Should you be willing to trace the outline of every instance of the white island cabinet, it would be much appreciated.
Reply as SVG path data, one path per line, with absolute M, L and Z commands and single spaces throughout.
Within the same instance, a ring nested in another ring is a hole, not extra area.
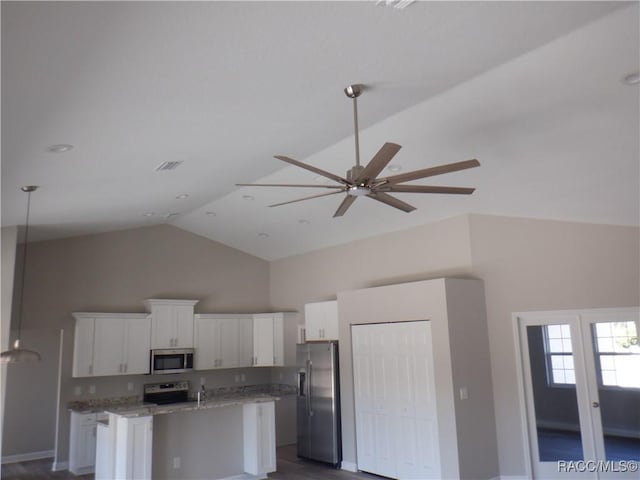
M 236 400 L 226 398 L 217 402 L 213 399 L 199 406 L 192 404 L 165 405 L 152 407 L 142 407 L 128 411 L 110 412 L 108 425 L 99 425 L 98 448 L 95 480 L 162 480 L 166 479 L 197 480 L 245 479 L 250 480 L 266 479 L 268 473 L 275 471 L 275 416 L 274 399 L 240 397 Z
M 151 349 L 176 348 L 194 348 L 194 307 L 199 300 L 150 299 L 144 301 L 146 307 L 150 310 L 152 319 L 151 334 Z

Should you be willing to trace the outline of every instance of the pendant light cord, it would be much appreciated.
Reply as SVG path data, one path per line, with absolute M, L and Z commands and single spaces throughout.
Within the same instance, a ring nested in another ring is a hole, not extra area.
M 21 335 L 21 331 L 23 308 L 23 302 L 25 286 L 26 271 L 27 253 L 27 249 L 29 233 L 30 202 L 31 192 L 32 191 L 28 191 L 27 211 L 26 220 L 25 233 L 25 237 L 22 260 L 22 271 L 21 288 L 18 307 L 18 341 Z

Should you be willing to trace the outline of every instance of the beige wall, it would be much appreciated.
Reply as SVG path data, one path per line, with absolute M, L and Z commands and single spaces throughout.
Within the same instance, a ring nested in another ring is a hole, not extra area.
M 16 249 L 17 243 L 17 227 L 3 227 L 1 230 L 0 245 L 1 249 L 0 254 L 2 270 L 1 277 L 1 291 L 0 304 L 1 308 L 0 319 L 0 347 L 3 352 L 9 347 L 9 338 L 14 278 Z M 4 416 L 7 366 L 2 366 L 0 373 L 0 432 L 2 432 L 4 427 Z M 2 451 L 2 435 L 0 435 L 0 451 Z
M 473 269 L 474 275 L 484 280 L 485 285 L 497 431 L 501 475 L 523 475 L 525 471 L 521 421 L 518 397 L 515 350 L 511 312 L 523 311 L 635 306 L 640 305 L 640 237 L 638 228 L 516 218 L 471 215 L 470 220 Z
M 68 435 L 69 415 L 66 409 L 66 401 L 86 397 L 88 385 L 96 385 L 96 398 L 111 392 L 115 395 L 127 395 L 126 384 L 131 380 L 134 386 L 133 394 L 141 394 L 142 385 L 150 376 L 98 378 L 89 381 L 72 379 L 73 322 L 71 311 L 144 312 L 143 300 L 149 298 L 177 298 L 200 299 L 195 312 L 253 312 L 269 310 L 269 265 L 265 261 L 171 226 L 159 226 L 58 240 L 32 243 L 29 252 L 29 270 L 26 281 L 24 320 L 24 328 L 34 331 L 64 329 L 64 344 L 62 378 L 58 461 L 66 461 L 68 452 Z M 40 439 L 46 437 L 49 448 L 53 448 L 54 439 L 48 430 L 43 430 L 43 422 L 31 422 L 27 415 L 32 410 L 46 410 L 47 425 L 55 422 L 56 408 L 54 403 L 40 401 L 36 385 L 25 382 L 12 382 L 9 375 L 7 389 L 7 405 L 20 405 L 8 413 L 24 420 L 11 423 L 23 426 L 19 436 L 33 439 L 28 445 L 16 445 L 11 440 L 18 433 L 5 427 L 3 455 L 43 450 Z M 37 375 L 55 379 L 57 375 L 57 362 L 43 362 L 37 365 Z M 72 396 L 75 385 L 83 388 L 82 397 Z M 207 382 L 217 382 L 219 377 L 213 374 Z M 269 379 L 269 372 L 263 372 L 265 384 Z M 52 346 L 58 338 L 51 336 Z M 47 351 L 54 347 L 45 345 Z
M 524 475 L 526 471 L 522 439 L 511 314 L 517 311 L 640 305 L 639 250 L 640 240 L 638 228 L 476 215 L 470 215 L 285 259 L 271 262 L 271 301 L 273 305 L 291 306 L 302 312 L 304 303 L 335 298 L 339 291 L 445 276 L 467 276 L 482 279 L 485 285 L 500 470 L 501 475 Z M 350 448 L 345 448 L 345 461 L 356 463 Z

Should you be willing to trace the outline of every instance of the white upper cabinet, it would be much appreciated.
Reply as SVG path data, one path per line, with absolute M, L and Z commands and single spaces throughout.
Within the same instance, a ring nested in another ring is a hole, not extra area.
M 310 303 L 305 305 L 305 333 L 307 341 L 338 340 L 338 312 L 337 301 L 322 302 Z
M 74 313 L 73 315 L 76 321 L 75 326 L 73 362 L 72 377 L 84 377 L 93 375 L 93 353 L 94 343 L 95 317 Z
M 152 323 L 151 349 L 172 348 L 194 348 L 194 307 L 198 300 L 179 300 L 157 299 L 149 299 L 144 302 L 151 313 Z
M 234 368 L 252 365 L 253 342 L 252 319 L 251 315 L 233 314 L 197 314 L 195 318 L 195 346 L 196 350 L 195 361 L 195 369 L 202 370 L 220 368 Z
M 129 374 L 144 374 L 149 372 L 149 358 L 151 327 L 151 322 L 148 314 L 80 313 L 73 314 L 76 319 L 73 371 L 73 377 L 118 375 Z
M 284 366 L 284 323 L 285 317 L 289 315 L 284 313 L 253 314 L 253 366 Z

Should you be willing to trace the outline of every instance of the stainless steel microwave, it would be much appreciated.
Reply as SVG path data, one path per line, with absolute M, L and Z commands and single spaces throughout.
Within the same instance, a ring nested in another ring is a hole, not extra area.
M 194 362 L 194 356 L 195 350 L 191 348 L 185 349 L 157 349 L 151 350 L 150 374 L 165 374 L 187 372 L 193 370 Z

